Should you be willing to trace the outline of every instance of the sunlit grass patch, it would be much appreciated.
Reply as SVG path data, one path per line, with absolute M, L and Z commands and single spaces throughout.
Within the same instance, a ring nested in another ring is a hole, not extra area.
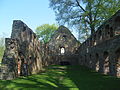
M 98 73 L 87 68 L 80 66 L 60 66 L 54 65 L 52 66 L 48 66 L 46 69 L 46 71 L 36 75 L 32 75 L 27 77 L 21 77 L 14 80 L 0 80 L 0 90 L 29 90 L 27 89 L 34 90 L 120 90 L 120 84 L 119 86 L 120 80 L 120 79 L 115 77 L 104 75 Z

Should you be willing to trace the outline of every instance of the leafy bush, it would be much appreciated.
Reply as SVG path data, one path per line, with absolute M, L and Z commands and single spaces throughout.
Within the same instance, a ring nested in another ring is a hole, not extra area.
M 4 52 L 5 46 L 4 41 L 6 40 L 4 38 L 0 38 L 0 62 L 1 62 Z

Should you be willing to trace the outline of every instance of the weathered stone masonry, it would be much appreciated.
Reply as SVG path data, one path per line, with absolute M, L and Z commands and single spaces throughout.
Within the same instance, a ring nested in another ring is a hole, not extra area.
M 39 40 L 37 38 L 35 33 L 25 24 L 22 21 L 18 20 L 14 20 L 13 23 L 11 38 L 6 38 L 5 42 L 6 46 L 6 51 L 5 49 L 4 55 L 2 61 L 2 66 L 0 69 L 0 79 L 6 79 L 8 80 L 13 79 L 19 76 L 25 76 L 33 74 L 35 74 L 41 71 L 44 66 L 47 66 L 53 64 L 60 64 L 60 62 L 68 62 L 72 64 L 76 63 L 76 61 L 78 61 L 77 57 L 72 54 L 75 54 L 76 50 L 79 46 L 79 43 L 67 28 L 63 26 L 60 26 L 53 36 L 49 43 L 45 44 L 41 44 Z M 65 52 L 63 53 L 61 53 L 61 48 L 64 48 Z
M 120 10 L 108 20 L 101 25 L 98 29 L 95 34 L 89 37 L 91 38 L 89 38 L 80 46 L 79 51 L 79 64 L 84 65 L 97 71 L 102 73 L 116 76 L 120 76 Z
M 38 41 L 36 36 L 34 32 L 25 24 L 21 21 L 19 20 L 15 20 L 13 23 L 11 38 L 6 38 L 5 42 L 6 46 L 6 48 L 2 61 L 2 66 L 0 74 L 0 79 L 12 79 L 18 77 L 20 75 L 29 75 L 39 72 L 42 68 L 42 63 L 40 51 L 40 42 Z
M 6 38 L 5 41 L 6 47 L 2 61 L 2 65 L 0 68 L 0 79 L 6 79 L 8 80 L 13 79 L 19 76 L 25 76 L 33 74 L 35 74 L 41 71 L 44 66 L 47 66 L 53 64 L 69 64 L 74 65 L 78 64 L 83 65 L 102 73 L 120 77 L 120 11 L 119 11 L 108 20 L 102 24 L 94 34 L 83 43 L 80 46 L 80 44 L 67 28 L 63 26 L 61 26 L 56 30 L 51 39 L 47 44 L 41 44 L 36 35 L 28 26 L 21 21 L 19 20 L 14 20 L 12 30 L 11 38 Z
M 51 52 L 50 55 L 52 55 L 53 59 L 54 58 L 53 62 L 56 64 L 62 63 L 66 62 L 66 63 L 68 62 L 70 64 L 77 64 L 78 58 L 78 54 L 76 52 L 78 48 L 80 45 L 80 44 L 73 35 L 70 31 L 70 30 L 63 26 L 61 26 L 58 28 L 59 29 L 55 31 L 54 34 L 48 44 L 48 47 Z

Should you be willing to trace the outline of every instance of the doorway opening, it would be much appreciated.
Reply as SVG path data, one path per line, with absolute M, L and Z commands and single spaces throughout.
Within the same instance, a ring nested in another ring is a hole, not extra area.
M 71 65 L 70 62 L 66 61 L 62 61 L 61 60 L 60 65 Z

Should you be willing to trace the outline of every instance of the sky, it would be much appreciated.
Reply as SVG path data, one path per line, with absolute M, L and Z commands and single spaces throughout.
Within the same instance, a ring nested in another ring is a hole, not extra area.
M 10 37 L 12 29 L 12 26 L 13 20 L 21 20 L 29 27 L 34 31 L 36 28 L 37 27 L 43 24 L 54 24 L 56 23 L 55 19 L 55 15 L 54 11 L 50 8 L 49 7 L 49 0 L 0 0 L 0 38 L 1 36 Z

